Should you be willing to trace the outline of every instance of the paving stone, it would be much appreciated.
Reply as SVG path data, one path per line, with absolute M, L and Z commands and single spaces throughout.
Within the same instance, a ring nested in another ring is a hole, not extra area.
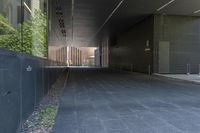
M 124 129 L 120 130 L 109 130 L 105 133 L 133 133 L 129 130 L 127 129 Z
M 111 120 L 103 121 L 103 123 L 106 129 L 109 130 L 122 130 L 125 129 L 123 130 L 127 129 L 127 126 L 124 124 L 126 123 L 124 123 L 119 119 L 114 119 L 116 120 Z
M 199 85 L 189 85 L 186 83 L 179 81 L 178 82 L 165 79 L 157 79 L 145 75 L 111 72 L 105 69 L 98 70 L 96 69 L 71 69 L 69 80 L 64 90 L 54 129 L 54 133 L 199 133 L 200 129 L 200 110 L 199 106 L 200 96 L 200 92 Z

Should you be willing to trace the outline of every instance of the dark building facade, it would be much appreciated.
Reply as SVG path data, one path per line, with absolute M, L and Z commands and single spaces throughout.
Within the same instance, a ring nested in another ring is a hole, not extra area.
M 135 25 L 129 30 L 125 32 L 118 36 L 116 45 L 112 46 L 110 49 L 110 66 L 119 68 L 124 69 L 132 70 L 136 72 L 141 72 L 146 73 L 150 72 L 155 73 L 199 73 L 200 55 L 199 53 L 200 49 L 200 18 L 198 17 L 179 16 L 171 15 L 156 15 L 145 18 L 141 21 Z

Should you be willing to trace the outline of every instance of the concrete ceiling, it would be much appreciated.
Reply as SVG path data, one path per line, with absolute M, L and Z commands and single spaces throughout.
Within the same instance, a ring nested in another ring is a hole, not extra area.
M 58 21 L 59 18 L 55 13 L 57 5 L 55 0 L 53 0 L 52 3 L 53 4 L 52 13 L 53 18 L 52 23 L 52 28 L 55 33 L 52 34 L 57 34 L 57 37 L 60 37 L 61 44 L 67 45 L 82 46 L 98 46 L 102 37 L 107 36 L 111 34 L 117 34 L 133 25 L 145 17 L 154 14 L 162 14 L 177 15 L 200 16 L 200 12 L 195 14 L 194 15 L 194 11 L 200 10 L 200 0 L 176 0 L 158 12 L 157 9 L 161 7 L 171 0 L 152 0 L 154 1 L 146 0 L 57 0 L 62 9 L 64 21 L 66 32 L 66 36 L 62 36 L 60 33 Z M 60 43 L 53 43 L 57 45 Z

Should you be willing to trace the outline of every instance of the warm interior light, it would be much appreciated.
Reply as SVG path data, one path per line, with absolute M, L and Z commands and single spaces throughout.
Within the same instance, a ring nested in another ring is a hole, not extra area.
M 200 10 L 198 10 L 193 13 L 195 14 L 200 12 Z
M 160 11 L 161 10 L 175 1 L 176 0 L 172 0 L 170 1 L 164 5 L 157 9 L 157 11 Z

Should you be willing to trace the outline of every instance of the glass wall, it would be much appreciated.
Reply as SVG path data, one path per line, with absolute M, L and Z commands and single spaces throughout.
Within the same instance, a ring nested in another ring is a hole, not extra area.
M 0 0 L 0 48 L 2 48 L 18 52 L 20 52 L 35 56 L 43 57 L 47 57 L 47 0 Z

